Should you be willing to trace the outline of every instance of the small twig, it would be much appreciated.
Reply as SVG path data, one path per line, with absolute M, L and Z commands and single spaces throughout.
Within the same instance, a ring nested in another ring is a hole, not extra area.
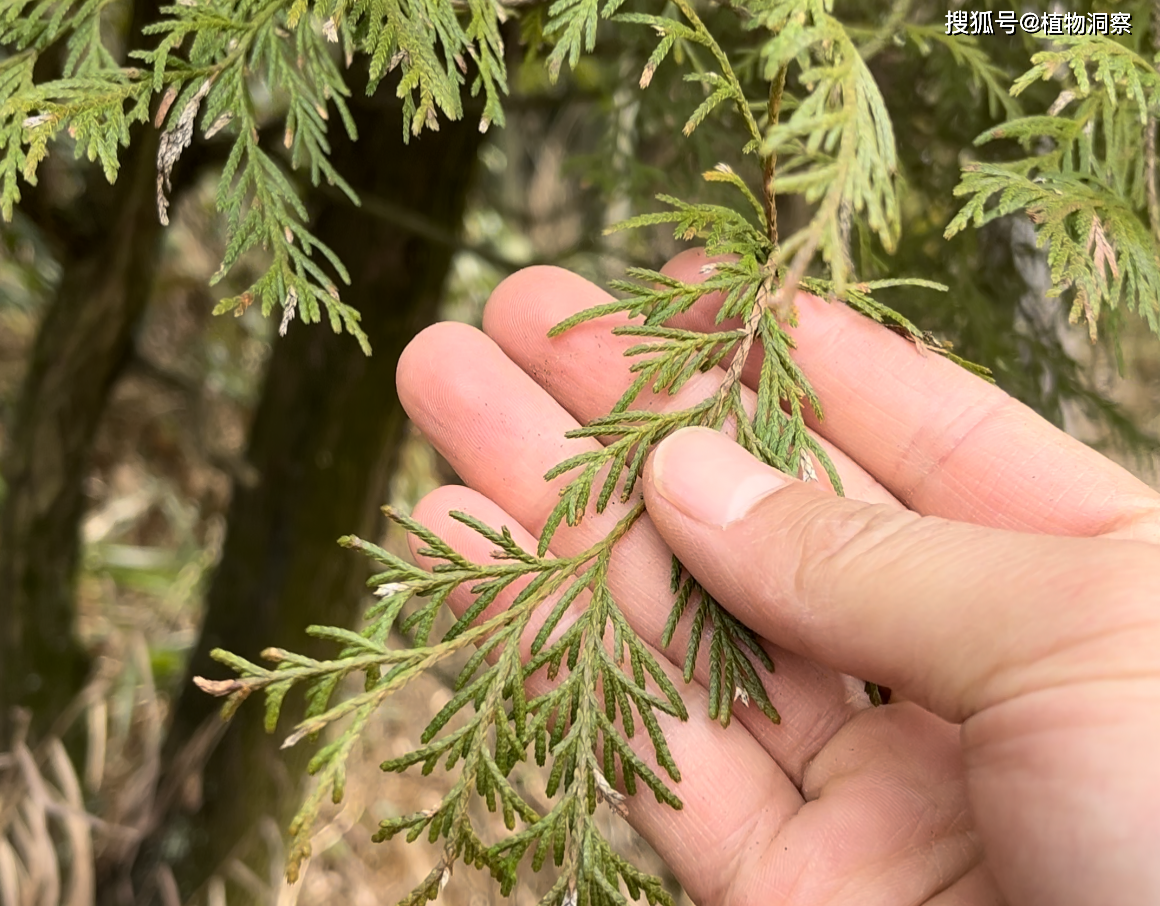
M 771 151 L 763 160 L 763 177 L 762 190 L 767 223 L 767 234 L 770 240 L 774 255 L 776 255 L 778 243 L 778 229 L 775 184 L 777 156 L 776 151 Z M 782 99 L 787 73 L 787 66 L 782 65 L 771 84 L 768 105 L 768 125 L 770 129 L 774 128 L 779 120 Z
M 851 249 L 851 237 L 853 225 L 853 209 L 849 199 L 843 199 L 838 209 L 838 221 L 841 243 L 841 253 L 846 271 L 854 272 L 853 259 Z
M 771 273 L 762 284 L 753 307 L 746 319 L 744 326 L 745 332 L 723 382 L 723 398 L 741 378 L 744 366 L 757 336 L 762 315 L 768 304 L 771 294 L 771 284 L 775 278 Z
M 753 306 L 743 325 L 743 335 L 717 394 L 713 409 L 713 418 L 717 417 L 731 394 L 733 388 L 741 378 L 744 367 L 758 334 L 763 313 L 772 299 L 782 294 L 774 289 L 777 283 L 776 266 L 779 242 L 775 184 L 777 157 L 776 151 L 772 151 L 762 159 L 762 197 L 766 220 L 767 234 L 771 244 L 770 258 L 764 269 L 766 272 Z M 768 126 L 770 130 L 778 124 L 788 67 L 784 65 L 779 69 L 771 83 L 767 108 L 768 114 Z
M 743 325 L 743 334 L 724 377 L 716 392 L 715 397 L 710 413 L 710 422 L 715 421 L 727 403 L 734 386 L 741 380 L 744 367 L 759 332 L 762 315 L 771 302 L 782 294 L 773 289 L 776 279 L 776 271 L 772 268 L 773 257 L 766 266 L 767 274 L 759 289 L 756 300 Z
M 796 310 L 792 299 L 818 246 L 819 238 L 815 233 L 798 250 L 791 261 L 784 280 L 777 281 L 775 258 L 771 257 L 765 268 L 766 274 L 759 289 L 757 299 L 744 324 L 744 335 L 718 392 L 713 411 L 715 416 L 727 399 L 733 387 L 740 379 L 744 366 L 760 328 L 762 312 L 769 308 L 779 321 L 796 321 Z
M 789 320 L 797 317 L 791 301 L 787 304 L 796 290 L 816 246 L 815 242 L 812 247 L 807 243 L 806 254 L 799 253 L 794 259 L 785 280 L 779 284 L 772 262 L 766 266 L 767 274 L 758 291 L 757 299 L 743 326 L 744 334 L 719 390 L 716 406 L 723 405 L 734 385 L 740 380 L 744 366 L 759 332 L 763 312 L 769 308 L 779 320 Z

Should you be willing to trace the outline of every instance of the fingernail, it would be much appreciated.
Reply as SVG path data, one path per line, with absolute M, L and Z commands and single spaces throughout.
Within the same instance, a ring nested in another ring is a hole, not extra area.
M 652 480 L 657 491 L 671 504 L 693 520 L 723 528 L 747 514 L 760 499 L 786 485 L 789 479 L 756 459 L 733 441 L 708 428 L 686 428 L 674 433 L 658 446 L 652 464 Z

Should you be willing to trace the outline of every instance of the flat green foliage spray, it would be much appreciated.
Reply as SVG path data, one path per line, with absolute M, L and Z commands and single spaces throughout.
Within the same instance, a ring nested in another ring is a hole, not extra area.
M 308 708 L 287 747 L 338 724 L 309 764 L 318 781 L 292 824 L 291 879 L 309 853 L 308 838 L 324 798 L 342 799 L 346 759 L 373 713 L 394 691 L 461 650 L 471 651 L 446 705 L 431 719 L 414 750 L 382 764 L 386 772 L 443 767 L 455 780 L 437 807 L 383 821 L 377 839 L 425 837 L 442 850 L 430 873 L 403 903 L 436 899 L 459 862 L 490 871 L 506 896 L 522 862 L 556 871 L 545 906 L 603 906 L 635 899 L 671 903 L 663 884 L 614 850 L 592 817 L 602 805 L 620 813 L 626 795 L 648 795 L 679 809 L 680 767 L 669 752 L 657 713 L 687 719 L 683 697 L 630 624 L 608 583 L 611 553 L 644 512 L 637 486 L 649 450 L 671 432 L 692 425 L 735 431 L 737 443 L 775 469 L 842 488 L 832 462 L 806 429 L 806 413 L 824 417 L 812 386 L 792 358 L 793 297 L 801 288 L 890 325 L 928 353 L 945 355 L 985 376 L 904 315 L 906 292 L 946 290 L 940 282 L 899 276 L 890 262 L 913 264 L 932 239 L 931 221 L 906 210 L 907 196 L 947 207 L 912 166 L 907 182 L 893 117 L 871 67 L 885 55 L 952 66 L 958 88 L 984 106 L 993 124 L 954 154 L 960 210 L 943 228 L 948 239 L 1016 213 L 1031 218 L 1055 293 L 1068 298 L 1071 320 L 1116 330 L 1130 311 L 1160 332 L 1160 197 L 1157 190 L 1156 127 L 1160 98 L 1152 4 L 1123 3 L 1134 24 L 1127 35 L 1029 33 L 1006 41 L 953 33 L 958 18 L 935 21 L 907 0 L 862 4 L 845 16 L 826 0 L 748 0 L 725 7 L 685 0 L 656 4 L 618 0 L 558 0 L 545 8 L 482 0 L 202 0 L 170 6 L 147 30 L 158 42 L 123 66 L 106 46 L 108 1 L 9 0 L 0 12 L 0 208 L 8 219 L 53 143 L 65 136 L 113 181 L 131 124 L 149 119 L 163 132 L 157 178 L 159 216 L 166 221 L 169 174 L 196 131 L 231 142 L 216 197 L 228 238 L 218 279 L 254 247 L 268 250 L 269 266 L 243 294 L 222 301 L 218 311 L 281 308 L 282 322 L 328 320 L 370 348 L 337 284 L 350 281 L 338 255 L 314 237 L 288 168 L 357 196 L 328 160 L 330 112 L 353 137 L 342 64 L 365 56 L 372 90 L 396 70 L 404 139 L 466 114 L 465 91 L 480 112 L 480 128 L 503 127 L 508 81 L 502 21 L 518 15 L 530 50 L 543 49 L 551 82 L 596 51 L 597 35 L 614 35 L 627 55 L 640 53 L 639 90 L 686 104 L 689 116 L 670 138 L 691 143 L 709 126 L 737 139 L 732 162 L 705 168 L 703 184 L 729 203 L 666 195 L 614 230 L 664 227 L 724 258 L 694 284 L 639 267 L 611 286 L 620 298 L 557 324 L 553 336 L 610 312 L 629 315 L 633 382 L 608 413 L 568 436 L 602 439 L 602 447 L 559 463 L 544 477 L 568 479 L 533 551 L 521 549 L 506 526 L 488 526 L 461 512 L 453 516 L 495 545 L 492 560 L 472 563 L 403 512 L 386 511 L 438 564 L 424 570 L 358 537 L 340 539 L 380 565 L 369 583 L 377 597 L 362 631 L 316 626 L 309 633 L 335 643 L 335 659 L 323 662 L 278 649 L 265 651 L 270 669 L 218 650 L 237 678 L 198 683 L 226 700 L 225 716 L 261 689 L 271 731 L 287 693 L 301 686 Z M 737 702 L 780 720 L 762 679 L 775 665 L 753 635 L 673 560 L 672 608 L 661 643 L 669 647 L 682 620 L 690 627 L 683 680 L 707 662 L 709 715 L 728 726 Z M 625 513 L 602 539 L 574 557 L 551 554 L 554 533 L 615 502 Z M 723 378 L 712 394 L 679 412 L 633 408 L 641 392 L 674 394 L 694 376 L 720 367 Z M 258 86 L 280 91 L 285 156 L 260 144 Z M 530 804 L 509 780 L 513 767 L 530 759 L 547 768 L 546 812 Z M 698 333 L 669 325 L 710 293 L 723 299 L 715 329 Z M 436 616 L 454 590 L 468 588 L 475 602 L 446 632 L 435 636 Z M 799 196 L 809 214 L 791 235 L 779 235 L 776 199 Z M 474 799 L 502 815 L 506 834 L 483 840 L 469 816 Z M 742 405 L 741 364 L 758 348 L 763 353 L 753 413 Z M 64 48 L 59 78 L 36 82 L 33 69 L 46 51 Z M 524 662 L 518 646 L 537 610 L 545 616 Z M 525 682 L 538 672 L 555 681 L 548 692 L 529 698 Z M 637 754 L 629 740 L 647 735 L 659 773 Z M 516 587 L 509 606 L 480 623 L 490 604 Z M 362 678 L 362 692 L 343 694 L 351 675 Z M 389 644 L 393 629 L 410 639 L 408 647 Z M 908 245 L 904 221 L 921 240 Z

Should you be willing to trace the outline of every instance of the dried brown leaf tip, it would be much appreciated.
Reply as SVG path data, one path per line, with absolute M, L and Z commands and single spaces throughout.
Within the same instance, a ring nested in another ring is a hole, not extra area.
M 154 118 L 154 127 L 160 129 L 178 93 L 177 85 L 171 85 L 166 91 L 161 100 Z
M 205 80 L 195 93 L 186 103 L 176 124 L 161 136 L 157 158 L 157 203 L 160 222 L 164 225 L 169 225 L 168 210 L 169 204 L 167 193 L 171 188 L 170 179 L 173 167 L 183 152 L 191 143 L 195 118 L 202 102 L 215 80 L 211 77 Z M 162 108 L 167 109 L 172 102 L 163 100 Z M 163 119 L 163 110 L 158 111 L 158 119 Z
M 285 337 L 290 323 L 294 318 L 296 313 L 298 301 L 298 295 L 297 291 L 294 287 L 290 287 L 285 298 L 284 305 L 283 316 L 279 328 L 279 336 Z
M 620 817 L 627 819 L 628 813 L 625 803 L 626 798 L 624 794 L 612 787 L 603 772 L 596 770 L 593 774 L 598 798 L 610 807 L 609 808 Z
M 245 692 L 247 688 L 245 683 L 237 679 L 213 680 L 198 676 L 192 680 L 198 688 L 207 693 L 216 697 L 221 697 L 239 692 Z

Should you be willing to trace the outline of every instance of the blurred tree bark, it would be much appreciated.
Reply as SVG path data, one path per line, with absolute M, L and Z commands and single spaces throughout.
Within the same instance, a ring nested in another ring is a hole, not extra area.
M 31 712 L 30 736 L 35 740 L 50 728 L 84 685 L 90 664 L 74 633 L 74 587 L 79 549 L 79 523 L 85 509 L 83 487 L 92 444 L 111 389 L 130 352 L 133 331 L 148 300 L 159 255 L 161 230 L 155 202 L 157 131 L 148 126 L 136 128 L 130 148 L 124 153 L 117 182 L 110 187 L 97 167 L 87 168 L 84 190 L 65 212 L 54 208 L 43 187 L 29 190 L 24 208 L 56 248 L 64 272 L 39 328 L 0 471 L 7 490 L 0 513 L 0 752 L 8 748 L 13 730 L 13 708 L 22 706 Z M 157 0 L 135 2 L 129 35 L 140 35 L 141 27 L 158 16 Z
M 375 353 L 367 359 L 348 335 L 336 335 L 325 325 L 290 324 L 287 337 L 277 340 L 250 437 L 247 460 L 255 475 L 251 482 L 235 482 L 222 558 L 208 593 L 206 618 L 167 737 L 154 826 L 137 854 L 132 873 L 137 902 L 156 902 L 176 884 L 183 902 L 229 859 L 238 858 L 265 875 L 259 822 L 271 815 L 283 829 L 296 806 L 309 745 L 281 753 L 278 746 L 302 708 L 288 700 L 278 734 L 263 733 L 261 702 L 247 703 L 222 733 L 217 701 L 187 682 L 194 674 L 221 678 L 229 672 L 209 659 L 209 650 L 221 646 L 255 661 L 265 646 L 283 646 L 319 656 L 329 650 L 303 635 L 309 623 L 355 624 L 366 601 L 366 561 L 336 546 L 338 536 L 352 532 L 373 538 L 382 527 L 381 507 L 406 421 L 393 386 L 399 353 L 414 334 L 434 319 L 453 250 L 353 206 L 342 196 L 317 192 L 316 235 L 340 254 L 353 279 L 343 296 L 358 309 Z M 475 121 L 447 123 L 404 146 L 400 137 L 401 111 L 386 85 L 368 100 L 356 86 L 351 106 L 361 137 L 352 144 L 339 127 L 332 129 L 333 163 L 361 195 L 416 212 L 453 235 L 458 231 L 479 139 Z M 228 903 L 252 901 L 254 894 L 240 886 L 229 890 Z M 123 877 L 115 901 L 127 900 Z

